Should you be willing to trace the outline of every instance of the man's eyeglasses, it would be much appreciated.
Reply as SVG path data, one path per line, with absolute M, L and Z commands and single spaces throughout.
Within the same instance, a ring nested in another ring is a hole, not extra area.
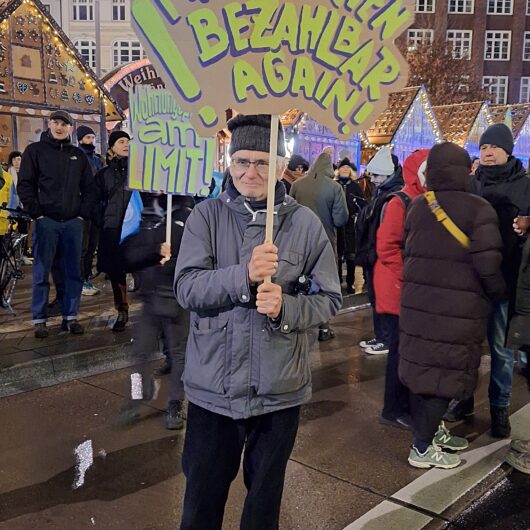
M 250 165 L 254 165 L 255 168 L 259 175 L 264 177 L 268 176 L 269 170 L 269 162 L 266 160 L 261 160 L 251 161 L 247 159 L 241 158 L 236 158 L 231 161 L 232 167 L 239 173 L 244 173 L 249 169 Z

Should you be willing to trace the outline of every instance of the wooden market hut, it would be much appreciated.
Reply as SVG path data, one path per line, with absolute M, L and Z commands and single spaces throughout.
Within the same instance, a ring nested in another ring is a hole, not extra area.
M 479 143 L 480 137 L 487 127 L 493 123 L 493 119 L 487 102 L 478 101 L 480 102 L 463 103 L 433 107 L 433 109 L 441 129 L 444 141 L 452 142 L 466 149 L 472 157 L 479 155 Z
M 99 133 L 101 140 L 105 141 L 104 126 L 106 120 L 113 121 L 124 119 L 119 107 L 78 53 L 71 42 L 39 0 L 0 0 L 0 160 L 5 162 L 9 152 L 16 149 L 22 151 L 28 144 L 40 140 L 40 135 L 47 127 L 47 117 L 56 109 L 66 109 L 74 119 L 74 126 L 87 125 Z
M 530 103 L 523 103 L 521 104 L 493 106 L 490 108 L 494 123 L 505 123 L 511 126 L 514 138 L 514 148 L 513 155 L 521 160 L 524 166 L 528 168 L 530 157 Z
M 296 109 L 291 109 L 280 116 L 286 133 L 286 140 L 293 154 L 297 154 L 305 158 L 311 165 L 325 147 L 332 147 L 334 151 L 332 158 L 333 162 L 337 162 L 347 156 L 350 160 L 358 166 L 360 163 L 360 136 L 356 133 L 346 140 L 338 139 L 330 130 L 319 123 L 306 114 Z
M 402 164 L 406 157 L 416 150 L 423 148 L 429 148 L 442 141 L 442 135 L 432 108 L 425 88 L 421 87 L 412 87 L 390 94 L 387 107 L 383 113 L 379 115 L 372 127 L 361 134 L 361 138 L 363 142 L 361 159 L 363 164 L 367 164 L 378 149 L 386 145 L 392 145 L 394 153 Z

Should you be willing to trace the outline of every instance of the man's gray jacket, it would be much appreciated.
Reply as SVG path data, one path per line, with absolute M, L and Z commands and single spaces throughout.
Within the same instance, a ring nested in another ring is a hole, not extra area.
M 313 213 L 288 196 L 277 206 L 274 218 L 274 242 L 279 250 L 279 269 L 272 281 L 282 286 L 283 302 L 280 322 L 276 323 L 256 311 L 255 290 L 249 286 L 248 267 L 253 248 L 264 242 L 266 211 L 253 212 L 242 196 L 232 199 L 224 192 L 219 198 L 199 203 L 187 220 L 175 272 L 175 291 L 180 305 L 191 312 L 190 330 L 183 379 L 187 398 L 193 403 L 211 411 L 238 419 L 267 413 L 302 404 L 311 398 L 311 377 L 309 361 L 309 347 L 315 328 L 335 315 L 341 306 L 341 294 L 333 251 L 321 223 Z M 318 286 L 318 294 L 295 294 L 293 288 L 302 274 L 311 277 L 314 287 Z

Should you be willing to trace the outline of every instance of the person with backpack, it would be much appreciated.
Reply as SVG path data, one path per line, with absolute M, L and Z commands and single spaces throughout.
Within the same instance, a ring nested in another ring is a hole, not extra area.
M 361 189 L 355 181 L 357 176 L 357 169 L 355 165 L 350 162 L 349 158 L 344 158 L 339 164 L 336 174 L 336 180 L 341 186 L 345 196 L 348 209 L 349 218 L 346 224 L 337 230 L 337 240 L 338 268 L 339 278 L 342 284 L 343 272 L 343 264 L 346 263 L 346 294 L 355 294 L 355 222 L 358 214 L 366 204 L 366 202 Z
M 382 210 L 394 193 L 402 189 L 404 184 L 401 168 L 396 169 L 389 147 L 385 146 L 379 150 L 369 163 L 366 169 L 376 188 L 375 194 L 371 202 L 360 212 L 355 225 L 356 245 L 356 264 L 363 267 L 364 276 L 367 289 L 368 298 L 372 306 L 374 335 L 373 339 L 361 341 L 360 346 L 367 353 L 373 355 L 387 354 L 389 350 L 389 344 L 390 340 L 385 320 L 380 317 L 376 310 L 376 297 L 374 287 L 374 269 L 377 258 L 376 241 L 377 230 L 380 223 Z M 403 195 L 400 200 L 406 201 L 409 196 Z
M 140 373 L 142 380 L 142 393 L 122 410 L 121 421 L 130 421 L 139 417 L 139 408 L 142 401 L 149 401 L 155 397 L 155 381 L 148 361 L 152 353 L 157 350 L 159 336 L 163 333 L 164 355 L 171 359 L 171 375 L 166 428 L 178 430 L 184 427 L 182 406 L 184 398 L 184 388 L 181 380 L 184 369 L 185 352 L 189 329 L 189 312 L 184 310 L 177 302 L 173 290 L 174 272 L 185 224 L 191 210 L 187 205 L 189 197 L 173 196 L 171 244 L 166 243 L 166 196 L 161 196 L 154 199 L 152 208 L 142 211 L 142 219 L 139 232 L 126 238 L 120 246 L 125 270 L 129 272 L 141 271 L 142 279 L 138 293 L 143 305 L 139 323 L 135 326 L 133 349 L 136 359 L 140 364 Z
M 415 198 L 409 206 L 405 222 L 403 282 L 400 311 L 399 377 L 411 393 L 410 402 L 414 438 L 408 459 L 410 465 L 420 468 L 434 467 L 448 469 L 457 466 L 462 462 L 457 454 L 445 453 L 442 449 L 457 451 L 468 448 L 467 439 L 452 436 L 441 421 L 451 399 L 464 399 L 472 395 L 477 385 L 487 321 L 494 302 L 503 298 L 506 287 L 501 271 L 502 243 L 496 214 L 490 204 L 467 191 L 471 161 L 466 150 L 450 142 L 434 145 L 428 156 L 426 172 L 427 193 Z
M 405 187 L 388 201 L 382 211 L 380 225 L 377 231 L 376 241 L 377 259 L 374 269 L 374 285 L 376 306 L 375 310 L 388 331 L 389 350 L 386 368 L 384 403 L 380 423 L 403 429 L 410 429 L 411 424 L 409 410 L 409 391 L 400 381 L 398 376 L 399 358 L 399 318 L 403 268 L 403 260 L 402 256 L 405 218 L 409 201 L 426 192 L 425 183 L 425 170 L 429 149 L 414 151 L 404 162 L 403 171 Z

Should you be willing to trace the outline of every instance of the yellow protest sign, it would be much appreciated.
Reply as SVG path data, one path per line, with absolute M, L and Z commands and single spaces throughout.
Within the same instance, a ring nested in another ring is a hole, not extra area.
M 198 133 L 206 137 L 223 127 L 226 108 L 230 107 L 247 114 L 256 113 L 276 114 L 293 107 L 302 109 L 341 138 L 347 138 L 385 108 L 388 94 L 403 88 L 409 70 L 393 41 L 413 22 L 413 0 L 251 0 L 244 2 L 228 2 L 224 0 L 132 0 L 132 22 L 151 60 L 183 109 L 193 114 L 191 120 Z
M 190 123 L 190 114 L 183 111 L 169 90 L 155 90 L 147 86 L 137 86 L 129 92 L 130 125 L 132 133 L 132 140 L 129 147 L 129 189 L 154 192 L 162 191 L 170 194 L 207 196 L 213 175 L 213 165 L 216 148 L 215 137 L 201 138 Z

